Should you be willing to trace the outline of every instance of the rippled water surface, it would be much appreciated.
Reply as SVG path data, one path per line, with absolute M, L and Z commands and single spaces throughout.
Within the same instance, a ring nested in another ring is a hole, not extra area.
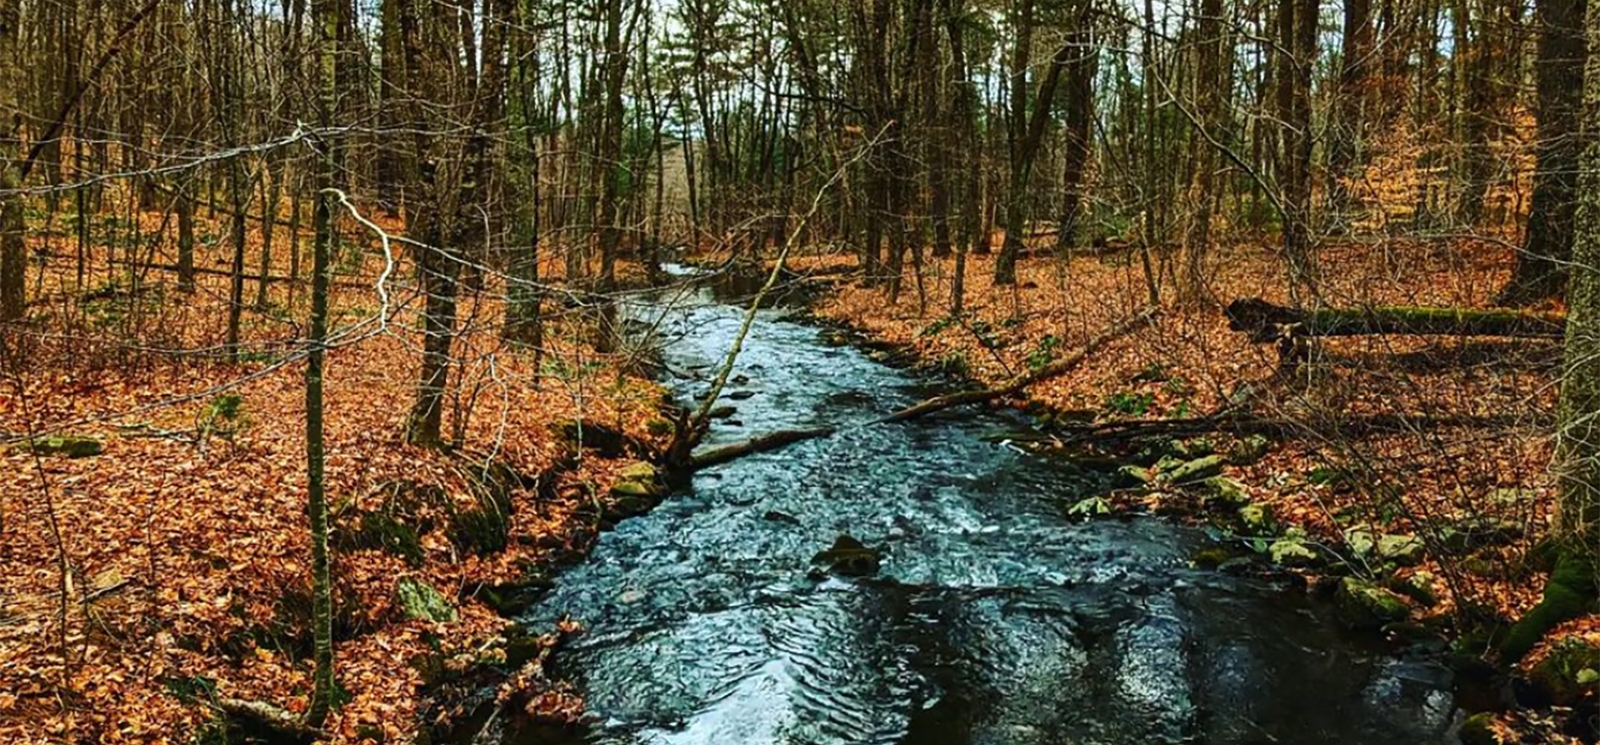
M 1073 521 L 1065 510 L 1095 486 L 1073 471 L 985 440 L 984 433 L 1021 424 L 1000 413 L 964 410 L 897 425 L 859 428 L 702 471 L 689 489 L 605 535 L 590 559 L 568 572 L 530 617 L 538 622 L 569 613 L 588 629 L 558 656 L 557 670 L 577 682 L 598 722 L 587 737 L 599 743 L 1446 743 L 1453 715 L 1447 672 L 1425 660 L 1408 660 L 1341 631 L 1325 611 L 1286 591 L 1250 580 L 1189 568 L 1188 558 L 1205 536 L 1155 519 Z M 715 427 L 710 444 L 733 442 L 778 428 L 862 421 L 920 398 L 917 379 L 823 340 L 817 329 L 762 311 L 724 397 L 738 412 Z M 676 310 L 639 310 L 667 339 L 664 356 L 677 392 L 686 400 L 704 392 L 740 322 L 741 311 L 701 290 L 678 298 Z M 885 552 L 877 577 L 808 579 L 812 556 L 845 532 Z

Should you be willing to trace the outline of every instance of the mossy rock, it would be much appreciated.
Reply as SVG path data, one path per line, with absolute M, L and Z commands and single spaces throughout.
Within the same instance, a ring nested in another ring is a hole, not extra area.
M 1403 534 L 1383 534 L 1378 537 L 1376 545 L 1377 556 L 1385 561 L 1389 561 L 1401 566 L 1412 566 L 1421 562 L 1424 557 L 1425 546 L 1422 540 L 1416 536 Z
M 624 480 L 614 483 L 611 489 L 612 495 L 621 498 L 638 498 L 655 499 L 663 495 L 665 489 L 657 483 L 628 480 Z
M 1472 516 L 1447 526 L 1441 532 L 1441 543 L 1445 549 L 1457 553 L 1467 553 L 1486 547 L 1508 545 L 1524 535 L 1524 526 L 1516 521 L 1488 516 Z
M 667 490 L 657 467 L 650 463 L 642 461 L 636 461 L 622 468 L 618 475 L 618 480 L 611 488 L 612 495 L 621 498 L 649 499 L 653 502 L 666 494 Z
M 1175 462 L 1181 462 L 1182 458 L 1177 455 L 1176 451 L 1180 444 L 1170 438 L 1161 438 L 1148 442 L 1129 458 L 1131 463 L 1148 468 L 1153 468 L 1156 464 L 1164 459 L 1171 459 Z
M 1165 480 L 1168 473 L 1188 462 L 1188 458 L 1170 452 L 1161 456 L 1154 464 L 1150 466 L 1150 470 L 1159 478 Z
M 513 505 L 510 494 L 481 489 L 473 489 L 475 505 L 464 509 L 456 508 L 451 518 L 450 531 L 451 542 L 460 550 L 481 555 L 496 553 L 505 549 L 508 544 L 512 517 Z
M 1593 569 L 1589 562 L 1577 556 L 1563 555 L 1558 561 L 1547 582 L 1540 602 L 1520 619 L 1507 634 L 1501 645 L 1500 651 L 1502 660 L 1508 664 L 1519 660 L 1538 643 L 1549 630 L 1559 624 L 1589 612 L 1595 607 L 1596 590 Z
M 1593 695 L 1600 680 L 1600 648 L 1582 639 L 1569 637 L 1553 644 L 1547 656 L 1529 671 L 1528 679 L 1543 701 L 1559 706 L 1572 706 L 1587 697 Z
M 1192 556 L 1191 562 L 1195 567 L 1207 569 L 1214 569 L 1237 556 L 1237 552 L 1225 546 L 1216 545 L 1202 548 Z
M 1267 549 L 1269 557 L 1274 564 L 1285 567 L 1310 567 L 1321 563 L 1323 557 L 1318 551 L 1307 543 L 1303 538 L 1294 536 L 1285 536 L 1274 541 Z
M 1199 437 L 1190 440 L 1180 441 L 1175 444 L 1175 454 L 1190 460 L 1201 458 L 1215 454 L 1217 450 L 1215 443 L 1211 439 L 1204 437 Z
M 829 549 L 816 553 L 813 558 L 813 563 L 826 564 L 830 572 L 847 576 L 871 576 L 879 571 L 881 563 L 881 552 L 866 546 L 857 539 L 848 535 L 839 535 Z
M 444 595 L 427 583 L 406 576 L 400 580 L 396 589 L 396 601 L 406 618 L 412 620 L 424 620 L 438 623 L 456 621 L 456 610 Z
M 1225 462 L 1221 456 L 1213 454 L 1187 461 L 1177 465 L 1166 468 L 1157 468 L 1160 480 L 1172 484 L 1186 484 L 1198 482 L 1220 475 Z
M 1345 541 L 1352 554 L 1360 559 L 1388 562 L 1401 566 L 1410 566 L 1419 563 L 1424 557 L 1425 547 L 1421 539 L 1413 535 L 1399 534 L 1378 534 L 1366 528 L 1351 528 L 1344 532 Z
M 1253 434 L 1236 441 L 1228 454 L 1228 461 L 1235 465 L 1249 465 L 1259 462 L 1270 452 L 1271 442 L 1264 436 L 1257 434 Z
M 551 580 L 538 576 L 530 576 L 522 580 L 513 582 L 480 587 L 476 594 L 479 599 L 502 616 L 509 617 L 520 615 L 528 610 L 542 598 L 554 584 Z
M 608 526 L 614 525 L 619 521 L 646 514 L 658 504 L 659 500 L 653 496 L 618 494 L 613 493 L 614 498 L 604 511 L 603 516 L 604 520 Z
M 17 450 L 43 456 L 62 456 L 70 458 L 80 458 L 100 455 L 103 451 L 103 443 L 100 439 L 87 436 L 65 435 L 55 435 L 46 437 L 32 439 L 17 446 Z
M 1423 606 L 1432 606 L 1438 602 L 1438 595 L 1435 587 L 1437 579 L 1433 573 L 1426 571 L 1417 571 L 1403 578 L 1395 577 L 1388 584 L 1389 588 L 1400 594 L 1409 598 Z
M 340 508 L 335 513 L 332 541 L 335 548 L 342 551 L 361 550 L 380 550 L 400 557 L 412 566 L 420 566 L 426 556 L 420 539 L 436 527 L 433 517 L 447 503 L 447 497 L 437 487 L 405 481 L 384 484 L 382 489 L 386 494 L 377 509 L 367 510 Z
M 1391 591 L 1367 581 L 1354 577 L 1346 577 L 1341 580 L 1335 596 L 1335 608 L 1340 619 L 1352 628 L 1361 629 L 1376 629 L 1388 624 L 1404 621 L 1409 617 L 1409 608 L 1402 597 Z
M 1155 479 L 1150 469 L 1135 465 L 1125 465 L 1117 469 L 1115 480 L 1116 486 L 1120 488 L 1136 488 L 1150 485 Z
M 1225 476 L 1216 476 L 1203 480 L 1198 486 L 1208 501 L 1224 505 L 1239 507 L 1249 503 L 1249 498 L 1243 484 L 1236 480 Z
M 646 422 L 646 430 L 651 436 L 661 437 L 669 435 L 674 432 L 674 425 L 670 421 L 660 418 L 653 418 Z
M 1490 712 L 1479 712 L 1466 718 L 1458 730 L 1458 735 L 1461 745 L 1500 745 L 1501 741 L 1493 730 L 1494 714 Z
M 1264 503 L 1250 503 L 1238 508 L 1236 513 L 1242 528 L 1254 536 L 1270 535 L 1276 527 L 1274 510 L 1271 505 Z
M 418 531 L 392 514 L 382 511 L 365 511 L 360 514 L 357 529 L 341 542 L 340 548 L 360 548 L 381 550 L 400 557 L 413 567 L 422 565 L 424 554 Z

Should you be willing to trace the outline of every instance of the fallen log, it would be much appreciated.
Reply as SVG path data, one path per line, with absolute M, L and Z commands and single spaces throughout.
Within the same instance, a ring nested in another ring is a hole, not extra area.
M 214 701 L 216 708 L 235 722 L 255 729 L 271 733 L 281 738 L 297 742 L 308 742 L 327 736 L 326 732 L 310 725 L 300 716 L 273 704 L 261 701 L 222 697 Z
M 1561 338 L 1565 329 L 1565 318 L 1563 314 L 1530 312 L 1518 310 L 1434 307 L 1377 306 L 1366 308 L 1294 308 L 1278 305 L 1259 298 L 1243 298 L 1231 302 L 1224 311 L 1232 330 L 1249 333 L 1255 342 L 1266 342 L 1294 336 L 1323 337 L 1370 335 L 1495 336 L 1526 338 Z
M 1041 381 L 1064 374 L 1077 366 L 1107 344 L 1127 334 L 1148 321 L 1155 313 L 1154 307 L 1144 309 L 1090 340 L 1075 353 L 1014 377 L 996 387 L 938 396 L 899 410 L 861 425 L 866 426 L 906 421 L 959 406 L 990 401 L 1014 395 Z M 743 442 L 717 448 L 690 458 L 690 468 L 697 469 L 719 464 L 746 455 L 778 449 L 797 442 L 829 436 L 839 430 L 836 426 L 776 431 Z
M 1217 414 L 1195 417 L 1103 422 L 1071 427 L 1057 441 L 1057 448 L 1070 448 L 1091 443 L 1097 446 L 1114 445 L 1154 438 L 1183 438 L 1220 432 L 1236 435 L 1262 434 L 1278 437 L 1296 437 L 1318 432 L 1325 437 L 1349 437 L 1378 433 L 1402 433 L 1453 427 L 1491 428 L 1498 429 L 1525 426 L 1544 428 L 1550 423 L 1525 414 L 1475 415 L 1428 415 L 1382 414 L 1343 416 L 1317 421 L 1262 416 L 1247 412 L 1228 411 Z
M 1078 366 L 1089 356 L 1110 342 L 1125 335 L 1149 320 L 1155 312 L 1155 308 L 1146 308 L 1090 340 L 1074 354 L 1048 363 L 1028 372 L 1015 376 L 1000 386 L 983 390 L 967 391 L 936 397 L 892 413 L 872 423 L 885 423 L 903 421 L 957 406 L 988 401 L 1014 395 L 1043 380 L 1059 376 Z
M 780 430 L 738 443 L 715 448 L 692 457 L 692 468 L 697 469 L 727 462 L 742 456 L 777 449 L 796 442 L 828 436 L 837 431 L 837 427 L 830 426 L 796 430 Z

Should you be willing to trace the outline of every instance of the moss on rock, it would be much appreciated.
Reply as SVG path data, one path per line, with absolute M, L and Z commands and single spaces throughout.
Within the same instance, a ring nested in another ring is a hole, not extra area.
M 444 595 L 427 583 L 408 577 L 400 580 L 396 589 L 396 601 L 407 619 L 437 622 L 451 622 L 456 620 L 456 610 Z
M 1225 460 L 1221 456 L 1213 454 L 1187 461 L 1164 469 L 1158 468 L 1161 480 L 1171 484 L 1187 484 L 1201 481 L 1220 475 Z
M 1398 594 L 1359 578 L 1345 577 L 1341 581 L 1335 596 L 1335 606 L 1339 618 L 1351 627 L 1361 629 L 1376 629 L 1388 624 L 1405 620 L 1409 615 L 1409 608 Z
M 1584 614 L 1594 607 L 1596 592 L 1593 569 L 1589 563 L 1581 558 L 1568 554 L 1559 559 L 1547 582 L 1540 602 L 1526 613 L 1508 632 L 1500 647 L 1500 658 L 1508 664 L 1518 661 L 1539 642 L 1550 629 L 1561 623 Z
M 1250 465 L 1260 461 L 1266 456 L 1270 449 L 1271 443 L 1265 436 L 1254 434 L 1236 441 L 1228 454 L 1229 462 L 1236 465 Z
M 1458 732 L 1458 736 L 1462 745 L 1500 745 L 1500 740 L 1493 730 L 1494 715 L 1488 711 L 1470 715 L 1462 724 Z
M 1528 680 L 1543 699 L 1556 706 L 1571 706 L 1593 693 L 1600 678 L 1600 648 L 1582 639 L 1569 637 L 1555 643 L 1544 658 L 1528 672 Z
M 1215 476 L 1201 481 L 1200 488 L 1208 500 L 1226 505 L 1237 506 L 1243 506 L 1249 502 L 1249 497 L 1243 485 L 1239 481 L 1223 476 Z

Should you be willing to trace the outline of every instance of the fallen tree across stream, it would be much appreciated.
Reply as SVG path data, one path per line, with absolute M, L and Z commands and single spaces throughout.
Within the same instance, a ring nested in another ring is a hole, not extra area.
M 990 388 L 960 392 L 934 397 L 857 426 L 868 426 L 907 421 L 959 406 L 986 402 L 1014 395 L 1037 383 L 1066 373 L 1083 363 L 1088 357 L 1116 339 L 1126 335 L 1149 321 L 1155 313 L 1155 308 L 1146 308 L 1091 339 L 1075 353 L 1013 377 L 1002 384 Z M 689 468 L 693 470 L 719 464 L 747 455 L 778 449 L 797 442 L 828 436 L 839 430 L 835 425 L 812 428 L 775 431 L 746 441 L 716 448 L 694 456 L 689 461 Z

